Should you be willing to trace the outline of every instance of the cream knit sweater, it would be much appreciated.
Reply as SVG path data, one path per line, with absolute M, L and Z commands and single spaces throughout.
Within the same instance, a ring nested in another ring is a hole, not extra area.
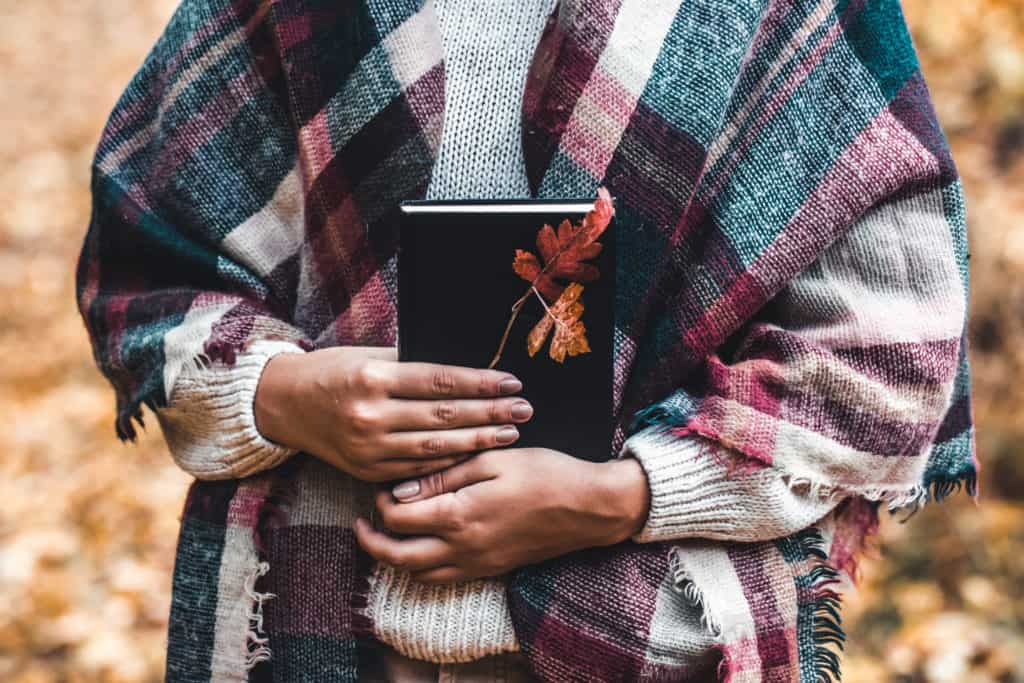
M 440 151 L 426 197 L 431 198 L 520 198 L 529 196 L 520 138 L 519 106 L 529 65 L 543 26 L 557 0 L 434 0 L 445 50 L 446 108 Z M 784 536 L 806 527 L 823 517 L 835 504 L 793 489 L 774 468 L 729 474 L 729 453 L 704 451 L 715 447 L 697 437 L 679 438 L 646 432 L 636 434 L 626 442 L 620 457 L 637 457 L 648 476 L 652 506 L 645 526 L 633 539 L 638 542 L 693 538 L 754 541 Z M 247 476 L 278 465 L 294 452 L 265 440 L 256 429 L 251 403 L 265 363 L 277 353 L 302 353 L 297 346 L 279 342 L 254 343 L 232 368 L 187 369 L 174 380 L 168 407 L 158 413 L 172 456 L 181 467 L 198 478 L 216 479 Z M 501 577 L 438 588 L 417 584 L 406 574 L 379 566 L 368 609 L 378 629 L 378 637 L 409 656 L 436 661 L 468 661 L 487 654 L 517 649 Z M 696 607 L 681 604 L 678 619 L 680 641 L 691 643 L 695 658 L 711 644 Z

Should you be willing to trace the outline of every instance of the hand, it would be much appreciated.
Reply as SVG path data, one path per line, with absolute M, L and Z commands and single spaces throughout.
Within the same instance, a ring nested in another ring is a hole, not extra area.
M 373 528 L 364 518 L 356 519 L 355 529 L 360 545 L 377 560 L 411 572 L 415 580 L 430 583 L 444 583 L 499 575 L 516 568 L 585 548 L 615 544 L 638 532 L 646 520 L 649 497 L 646 475 L 637 461 L 630 458 L 595 464 L 549 449 L 527 448 L 484 452 L 468 460 L 415 482 L 406 482 L 395 487 L 402 500 L 389 490 L 378 491 L 376 505 L 385 526 L 392 532 L 409 536 L 398 539 Z
M 394 348 L 336 347 L 303 354 L 280 354 L 267 363 L 257 389 L 254 408 L 258 430 L 269 440 L 312 454 L 362 480 L 377 482 L 418 476 L 444 468 L 469 457 L 474 452 L 514 443 L 520 437 L 514 424 L 530 420 L 533 408 L 523 399 L 512 396 L 522 390 L 521 382 L 506 372 L 421 363 L 399 363 Z

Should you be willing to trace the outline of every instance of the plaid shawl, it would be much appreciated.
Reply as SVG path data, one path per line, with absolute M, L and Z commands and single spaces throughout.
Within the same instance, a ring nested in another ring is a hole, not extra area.
M 777 541 L 745 544 L 698 541 L 634 544 L 576 554 L 516 572 L 508 585 L 517 637 L 535 672 L 542 680 L 679 680 L 683 675 L 653 626 L 663 577 L 703 605 L 722 650 L 721 674 L 731 681 L 816 681 L 838 674 L 838 594 L 833 590 L 876 520 L 877 501 L 901 504 L 940 496 L 976 480 L 964 330 L 967 283 L 965 220 L 961 187 L 896 0 L 563 0 L 549 20 L 532 64 L 522 106 L 528 177 L 537 197 L 586 197 L 604 184 L 616 198 L 620 262 L 616 323 L 616 454 L 627 435 L 647 424 L 704 435 L 822 495 L 853 496 L 819 526 Z M 159 411 L 185 362 L 231 363 L 252 339 L 285 339 L 313 348 L 342 344 L 394 345 L 397 204 L 424 195 L 439 142 L 444 103 L 444 69 L 436 20 L 430 0 L 185 0 L 112 114 L 95 158 L 93 216 L 78 270 L 78 298 L 97 362 L 118 393 L 118 434 L 131 439 L 143 404 Z M 238 637 L 223 630 L 247 594 L 263 605 L 250 576 L 228 557 L 239 552 L 290 568 L 266 585 L 280 595 L 269 633 L 275 680 L 357 680 L 358 590 L 370 566 L 344 522 L 318 531 L 287 518 L 291 463 L 247 480 L 193 483 L 185 510 L 175 571 L 168 657 L 168 680 L 246 679 L 246 672 L 214 670 L 212 653 Z M 315 549 L 331 548 L 331 565 L 306 562 Z M 846 239 L 856 230 L 876 236 L 866 259 L 863 240 Z M 258 638 L 250 644 L 249 663 L 266 653 Z

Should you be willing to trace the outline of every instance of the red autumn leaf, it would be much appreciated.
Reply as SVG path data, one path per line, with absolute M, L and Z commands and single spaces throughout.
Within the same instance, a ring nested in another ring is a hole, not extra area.
M 602 246 L 599 242 L 583 243 L 586 234 L 574 227 L 567 218 L 560 225 L 557 233 L 548 225 L 543 226 L 537 237 L 537 246 L 545 263 L 557 259 L 547 273 L 553 278 L 590 283 L 599 277 L 599 270 L 594 266 L 582 262 L 594 258 L 600 254 Z M 559 253 L 563 246 L 567 247 Z
M 532 357 L 542 348 L 553 327 L 554 333 L 549 350 L 549 356 L 557 362 L 562 363 L 567 355 L 574 356 L 589 352 L 590 348 L 586 336 L 586 328 L 581 319 L 584 311 L 584 305 L 581 299 L 584 286 L 575 282 L 567 286 L 560 297 L 549 309 L 528 335 L 528 353 Z
M 597 240 L 606 229 L 614 213 L 611 197 L 607 189 L 600 187 L 593 209 L 586 214 L 576 226 L 567 219 L 562 221 L 557 232 L 549 225 L 545 224 L 538 233 L 536 243 L 544 264 L 531 252 L 517 249 L 513 269 L 523 279 L 533 284 L 548 302 L 555 302 L 561 295 L 565 286 L 559 281 L 576 282 L 592 282 L 600 277 L 598 267 L 584 262 L 594 259 L 600 254 L 602 246 Z
M 523 279 L 534 284 L 545 299 L 551 302 L 556 301 L 565 287 L 546 275 L 541 276 L 542 267 L 536 256 L 531 252 L 516 249 L 516 257 L 513 263 L 513 269 Z
M 513 304 L 511 314 L 495 354 L 488 367 L 496 367 L 514 324 L 524 305 L 535 293 L 545 308 L 545 314 L 528 335 L 527 350 L 532 358 L 552 336 L 548 355 L 561 364 L 566 357 L 591 352 L 582 320 L 584 306 L 581 297 L 584 288 L 581 282 L 592 282 L 600 278 L 600 270 L 590 262 L 602 252 L 602 245 L 597 240 L 607 228 L 614 214 L 612 199 L 606 188 L 600 187 L 593 208 L 575 225 L 567 219 L 562 221 L 557 231 L 546 223 L 538 232 L 536 243 L 540 257 L 526 250 L 517 249 L 512 265 L 515 273 L 530 284 L 530 288 Z

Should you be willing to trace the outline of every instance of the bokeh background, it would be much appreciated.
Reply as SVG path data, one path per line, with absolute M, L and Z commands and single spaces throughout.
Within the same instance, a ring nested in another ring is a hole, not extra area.
M 74 265 L 89 215 L 89 164 L 102 126 L 114 103 L 175 7 L 174 0 L 0 0 L 0 682 L 138 682 L 161 681 L 176 527 L 188 480 L 170 461 L 154 424 L 131 449 L 113 437 L 113 395 L 95 369 L 73 298 Z M 846 599 L 845 620 L 851 641 L 844 662 L 846 682 L 1024 682 L 1024 470 L 1020 457 L 1024 425 L 1024 177 L 1024 0 L 904 0 L 904 7 L 941 120 L 951 140 L 968 195 L 973 289 L 971 319 L 978 438 L 984 465 L 979 506 L 961 494 L 942 506 L 931 506 L 904 524 L 887 518 L 873 558 L 864 561 L 861 591 Z

